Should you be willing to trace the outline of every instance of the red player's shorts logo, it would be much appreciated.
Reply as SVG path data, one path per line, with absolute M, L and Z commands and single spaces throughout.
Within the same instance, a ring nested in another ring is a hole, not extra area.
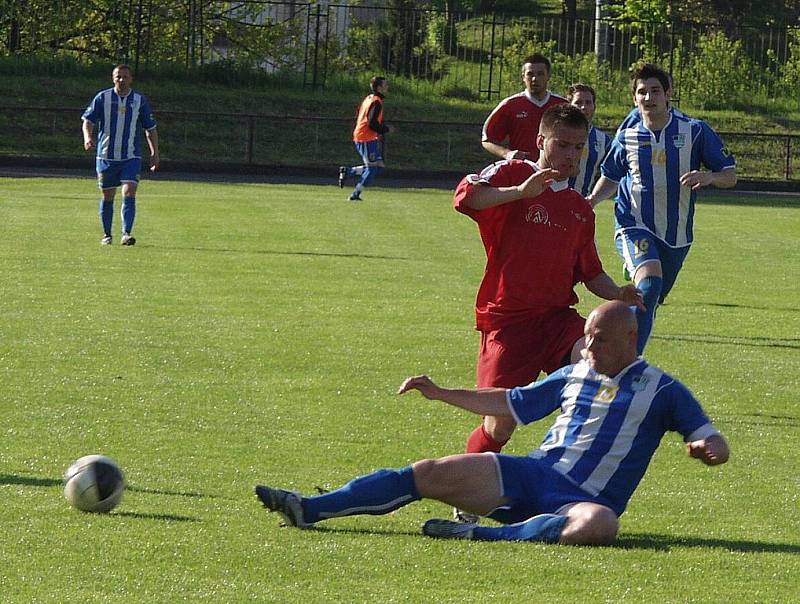
M 535 224 L 548 224 L 549 222 L 548 212 L 544 206 L 538 204 L 534 204 L 529 207 L 525 218 L 526 222 L 531 222 Z

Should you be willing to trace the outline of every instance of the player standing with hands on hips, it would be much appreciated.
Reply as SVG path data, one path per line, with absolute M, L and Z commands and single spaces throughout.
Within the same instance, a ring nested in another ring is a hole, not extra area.
M 362 165 L 350 167 L 344 166 L 339 167 L 338 183 L 340 188 L 344 187 L 346 179 L 351 176 L 360 177 L 354 190 L 349 197 L 349 201 L 361 201 L 361 192 L 363 188 L 371 184 L 374 180 L 384 169 L 384 137 L 386 133 L 393 132 L 393 128 L 384 122 L 383 100 L 390 86 L 384 77 L 375 76 L 370 80 L 370 88 L 372 92 L 363 99 L 356 114 L 356 122 L 352 137 L 357 152 L 362 158 Z
M 112 242 L 112 227 L 115 195 L 117 187 L 122 186 L 123 201 L 121 211 L 122 230 L 121 245 L 132 246 L 136 241 L 132 234 L 136 210 L 136 195 L 141 167 L 141 131 L 144 130 L 150 151 L 150 171 L 157 171 L 160 161 L 156 122 L 146 97 L 130 88 L 133 81 L 131 69 L 127 65 L 119 64 L 112 71 L 113 87 L 99 92 L 82 114 L 84 147 L 88 152 L 96 147 L 96 169 L 99 187 L 103 193 L 100 203 L 100 216 L 104 234 L 100 244 L 109 246 Z M 96 144 L 93 136 L 96 125 L 98 129 Z
M 643 64 L 632 73 L 632 95 L 642 120 L 619 130 L 601 167 L 602 175 L 587 199 L 594 206 L 615 193 L 615 237 L 616 247 L 636 285 L 643 293 L 645 308 L 637 311 L 639 340 L 637 352 L 642 353 L 650 336 L 659 300 L 664 300 L 672 288 L 693 241 L 693 225 L 697 190 L 706 186 L 730 188 L 736 185 L 735 161 L 715 131 L 703 121 L 679 114 L 669 106 L 672 92 L 669 74 L 653 64 Z

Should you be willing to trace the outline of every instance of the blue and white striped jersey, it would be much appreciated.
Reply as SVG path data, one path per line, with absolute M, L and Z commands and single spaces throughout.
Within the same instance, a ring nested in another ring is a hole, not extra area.
M 518 423 L 527 424 L 544 417 L 560 407 L 560 413 L 538 449 L 529 454 L 541 460 L 588 493 L 606 499 L 617 514 L 621 514 L 645 472 L 664 434 L 668 431 L 678 431 L 686 442 L 702 439 L 718 433 L 690 391 L 674 378 L 640 358 L 613 378 L 597 373 L 584 361 L 560 369 L 539 382 L 508 390 L 507 399 L 511 412 Z
M 119 161 L 135 158 L 141 158 L 141 129 L 151 130 L 157 125 L 146 97 L 132 90 L 123 98 L 119 97 L 112 87 L 98 93 L 91 102 L 82 115 L 82 119 L 92 122 L 97 129 L 97 158 L 112 161 Z
M 610 147 L 612 139 L 602 131 L 594 126 L 591 126 L 589 132 L 579 165 L 579 169 L 578 174 L 574 177 L 569 179 L 569 186 L 585 197 L 591 193 L 592 188 L 599 176 L 599 166 L 606 155 Z
M 647 230 L 671 247 L 685 247 L 692 243 L 696 191 L 680 185 L 680 177 L 689 171 L 700 169 L 701 165 L 715 172 L 735 167 L 735 160 L 725 148 L 719 136 L 702 120 L 678 116 L 672 109 L 670 119 L 662 131 L 652 132 L 641 121 L 617 133 L 607 156 L 601 166 L 601 174 L 620 184 L 615 202 L 616 232 L 633 227 Z

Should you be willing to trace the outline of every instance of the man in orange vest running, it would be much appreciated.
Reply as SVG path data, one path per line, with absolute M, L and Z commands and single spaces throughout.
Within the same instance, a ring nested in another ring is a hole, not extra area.
M 356 149 L 363 161 L 362 165 L 350 167 L 344 166 L 339 167 L 338 183 L 340 188 L 344 187 L 345 180 L 351 176 L 360 177 L 354 190 L 349 197 L 349 201 L 361 201 L 361 192 L 364 187 L 372 183 L 384 168 L 383 143 L 385 134 L 392 131 L 391 127 L 384 123 L 383 110 L 383 100 L 388 90 L 388 82 L 384 77 L 376 76 L 370 80 L 370 88 L 372 92 L 363 99 L 357 111 L 353 139 Z

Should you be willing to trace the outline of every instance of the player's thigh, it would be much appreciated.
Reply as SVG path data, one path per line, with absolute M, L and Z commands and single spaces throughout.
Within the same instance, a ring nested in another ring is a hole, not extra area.
M 570 362 L 570 357 L 574 344 L 583 336 L 584 320 L 573 308 L 565 307 L 489 332 L 482 332 L 477 372 L 477 387 L 504 387 L 508 388 L 527 384 L 537 379 L 542 371 L 550 373 Z
M 113 162 L 101 159 L 96 159 L 96 170 L 98 186 L 104 194 L 104 199 L 108 200 L 114 198 L 114 190 L 122 184 L 121 178 L 122 162 Z
M 383 167 L 383 158 L 382 147 L 379 140 L 373 140 L 375 141 L 357 142 L 354 143 L 357 152 L 361 158 L 364 165 L 370 167 L 374 166 Z
M 660 249 L 657 238 L 644 229 L 626 229 L 615 236 L 615 245 L 618 253 L 623 260 L 628 273 L 632 276 L 635 282 L 646 276 L 653 275 L 661 276 L 661 264 Z
M 507 504 L 494 510 L 489 516 L 498 521 L 506 524 L 520 522 L 539 514 L 548 513 L 559 513 L 577 503 L 584 502 L 603 503 L 585 492 L 540 460 L 529 456 L 521 457 L 495 453 L 501 480 L 501 494 L 508 500 Z
M 132 158 L 123 162 L 120 171 L 120 180 L 122 184 L 123 195 L 127 197 L 135 195 L 140 177 L 141 165 L 141 159 L 137 158 Z
M 544 347 L 544 355 L 542 370 L 548 374 L 572 362 L 573 350 L 577 342 L 582 341 L 584 334 L 585 320 L 573 307 L 566 307 L 551 311 L 541 318 L 539 329 L 540 341 Z
M 477 387 L 503 387 L 508 388 L 528 384 L 537 378 L 542 369 L 543 359 L 542 351 L 535 339 L 535 326 L 529 321 L 487 332 L 481 332 L 481 342 L 477 365 Z
M 422 497 L 442 500 L 446 500 L 461 496 L 472 496 L 476 508 L 489 509 L 501 503 L 500 482 L 497 465 L 492 455 L 485 453 L 477 453 L 452 455 L 436 459 L 428 459 L 417 461 L 412 465 L 415 483 L 418 492 Z

